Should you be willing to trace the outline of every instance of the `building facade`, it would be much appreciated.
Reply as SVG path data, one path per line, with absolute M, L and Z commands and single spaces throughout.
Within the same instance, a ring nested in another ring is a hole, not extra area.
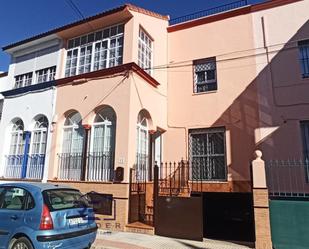
M 308 1 L 277 0 L 251 6 L 244 4 L 220 13 L 170 22 L 168 17 L 128 4 L 13 44 L 4 48 L 12 58 L 7 76 L 0 82 L 1 92 L 4 98 L 2 116 L 0 123 L 0 176 L 5 180 L 40 180 L 73 186 L 86 193 L 93 192 L 113 198 L 102 201 L 110 207 L 98 213 L 100 228 L 116 230 L 129 230 L 128 223 L 136 221 L 153 225 L 153 204 L 152 191 L 154 175 L 154 165 L 159 165 L 159 180 L 170 182 L 168 186 L 172 194 L 172 181 L 180 183 L 175 180 L 176 174 L 186 182 L 177 195 L 185 188 L 187 198 L 196 192 L 202 193 L 204 202 L 232 206 L 240 202 L 241 209 L 250 212 L 252 193 L 250 164 L 255 149 L 261 149 L 266 160 L 308 156 L 308 96 L 309 56 Z M 133 203 L 134 183 L 142 184 L 145 194 L 143 202 Z M 173 162 L 189 166 L 183 172 L 180 167 L 172 168 Z M 136 214 L 131 211 L 142 203 L 143 212 Z M 205 203 L 201 218 L 208 224 Z M 215 215 L 223 217 L 222 210 L 214 204 L 211 208 L 219 210 Z M 235 216 L 231 207 L 228 212 L 229 220 Z

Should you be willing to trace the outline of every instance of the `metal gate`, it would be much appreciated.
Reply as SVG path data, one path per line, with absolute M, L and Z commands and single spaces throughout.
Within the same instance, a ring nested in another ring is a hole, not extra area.
M 147 223 L 146 214 L 146 177 L 145 179 L 141 179 L 138 174 L 138 170 L 131 168 L 130 171 L 130 176 L 129 197 L 129 223 L 138 222 Z
M 162 164 L 160 168 L 160 173 L 158 165 L 154 167 L 154 218 L 155 234 L 163 236 L 185 239 L 189 239 L 203 241 L 203 201 L 201 193 L 195 196 L 191 195 L 188 184 L 189 184 L 189 171 L 188 164 L 183 162 L 176 163 Z

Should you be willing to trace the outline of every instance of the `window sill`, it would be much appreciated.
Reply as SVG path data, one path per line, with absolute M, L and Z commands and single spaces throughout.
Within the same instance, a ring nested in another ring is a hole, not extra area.
M 211 91 L 207 91 L 203 92 L 193 93 L 192 96 L 196 96 L 200 95 L 209 94 L 217 93 L 219 91 L 217 90 L 213 90 Z

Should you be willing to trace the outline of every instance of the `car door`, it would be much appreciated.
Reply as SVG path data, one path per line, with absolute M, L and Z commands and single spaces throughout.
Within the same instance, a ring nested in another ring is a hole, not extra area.
M 28 193 L 27 191 L 21 188 L 10 186 L 0 187 L 0 248 L 6 249 L 10 238 L 14 232 L 18 227 L 23 226 L 24 220 L 24 209 L 26 200 Z

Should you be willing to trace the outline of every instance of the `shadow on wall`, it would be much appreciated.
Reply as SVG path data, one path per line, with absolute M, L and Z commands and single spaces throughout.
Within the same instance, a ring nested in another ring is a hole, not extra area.
M 264 160 L 277 159 L 298 158 L 302 158 L 302 144 L 299 120 L 309 120 L 309 80 L 302 78 L 298 44 L 299 40 L 309 39 L 309 20 L 283 45 L 270 46 L 267 53 L 263 48 L 261 54 L 257 56 L 257 65 L 261 67 L 265 65 L 260 71 L 257 76 L 223 113 L 212 125 L 214 127 L 225 125 L 227 131 L 230 131 L 231 152 L 232 176 L 240 176 L 250 180 L 250 163 L 253 159 L 253 152 L 257 149 L 262 149 Z M 246 156 L 243 151 L 250 151 Z M 270 62 L 267 62 L 267 54 Z

